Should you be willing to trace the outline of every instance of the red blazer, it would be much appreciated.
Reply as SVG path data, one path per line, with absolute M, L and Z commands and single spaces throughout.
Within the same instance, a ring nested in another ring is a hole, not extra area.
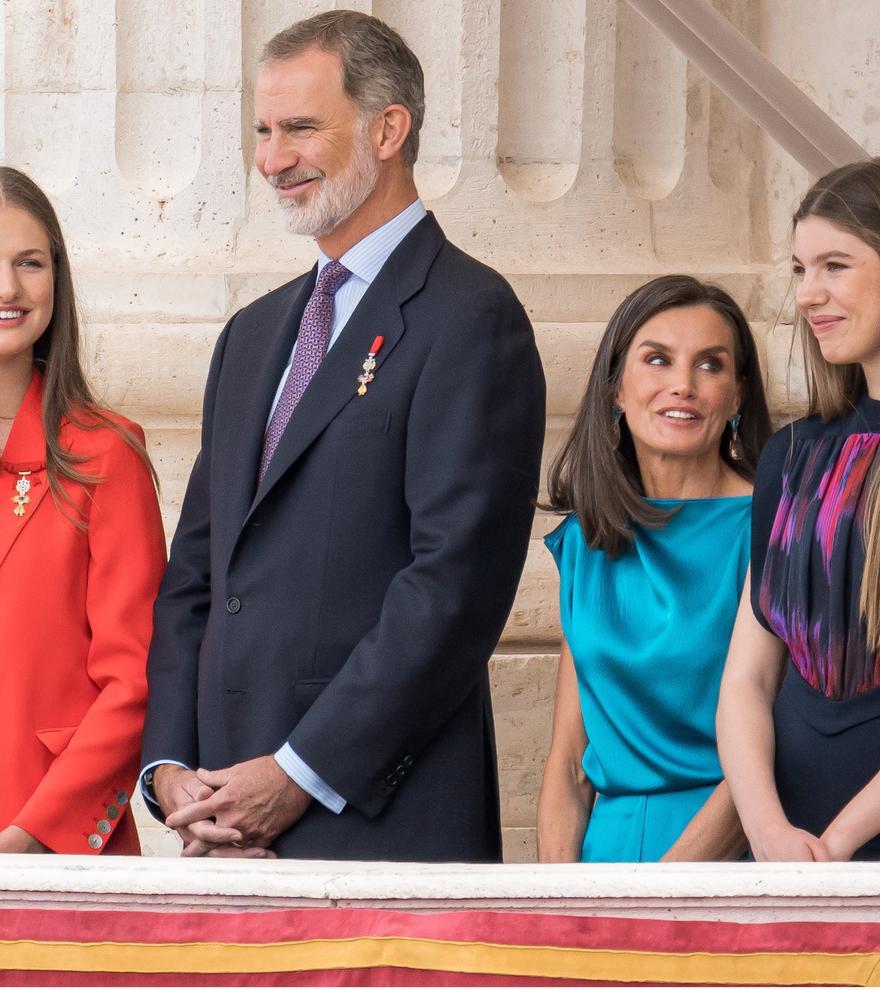
M 42 378 L 35 371 L 0 460 L 0 657 L 3 689 L 0 693 L 0 829 L 15 823 L 57 853 L 139 853 L 136 828 L 127 804 L 139 770 L 139 753 L 146 699 L 145 662 L 152 626 L 152 607 L 165 562 L 165 547 L 156 494 L 146 465 L 118 434 L 102 425 L 90 431 L 64 422 L 61 443 L 84 459 L 78 470 L 104 480 L 89 486 L 65 484 L 73 506 L 56 505 L 47 486 L 45 440 L 41 422 Z M 23 516 L 15 515 L 16 484 L 24 471 L 30 484 Z M 114 418 L 143 440 L 141 429 L 118 416 Z M 70 516 L 86 521 L 87 529 L 76 528 Z

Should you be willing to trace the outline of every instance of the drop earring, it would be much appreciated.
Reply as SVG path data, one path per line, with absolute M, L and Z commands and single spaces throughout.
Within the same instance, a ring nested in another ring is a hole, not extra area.
M 620 422 L 623 415 L 623 410 L 618 404 L 614 404 L 612 415 L 611 440 L 612 448 L 616 450 L 619 446 L 621 438 Z
M 729 441 L 728 451 L 731 460 L 738 462 L 743 460 L 744 453 L 742 443 L 738 433 L 738 427 L 741 421 L 741 417 L 740 413 L 735 413 L 729 422 L 731 430 L 731 435 Z

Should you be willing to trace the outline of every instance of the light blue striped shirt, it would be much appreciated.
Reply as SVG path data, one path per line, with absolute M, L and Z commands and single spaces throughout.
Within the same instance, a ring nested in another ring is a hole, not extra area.
M 421 200 L 417 198 L 412 204 L 385 224 L 366 236 L 341 256 L 339 260 L 352 274 L 335 294 L 332 326 L 328 349 L 336 342 L 360 301 L 394 250 L 411 230 L 426 216 L 426 210 Z M 335 813 L 340 813 L 347 802 L 303 761 L 286 742 L 273 756 L 289 777 L 316 800 Z M 146 798 L 155 803 L 152 791 L 152 770 L 163 763 L 183 764 L 173 760 L 161 760 L 148 765 L 141 772 L 141 789 Z M 279 383 L 269 415 L 271 419 L 290 371 L 296 346 L 295 342 Z M 319 250 L 318 272 L 332 259 Z
M 328 349 L 336 342 L 358 304 L 393 251 L 410 231 L 427 215 L 422 201 L 418 198 L 414 203 L 382 226 L 365 237 L 341 256 L 339 260 L 352 274 L 335 294 L 332 326 Z M 304 790 L 330 810 L 339 814 L 347 802 L 307 765 L 286 742 L 275 754 L 275 759 L 288 775 Z M 295 343 L 289 361 L 282 375 L 269 416 L 271 418 L 291 369 L 295 350 Z M 318 263 L 319 272 L 331 259 L 320 251 Z

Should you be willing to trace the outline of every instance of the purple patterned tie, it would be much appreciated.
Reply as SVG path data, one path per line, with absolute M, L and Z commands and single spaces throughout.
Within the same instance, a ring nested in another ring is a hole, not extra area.
M 337 261 L 331 260 L 319 273 L 315 287 L 303 313 L 291 369 L 265 435 L 258 480 L 262 481 L 281 438 L 292 414 L 310 381 L 323 359 L 327 349 L 332 323 L 334 295 L 352 273 Z

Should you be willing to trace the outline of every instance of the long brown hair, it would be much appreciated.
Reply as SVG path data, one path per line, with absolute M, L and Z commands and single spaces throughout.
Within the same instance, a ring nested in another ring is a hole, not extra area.
M 101 479 L 84 473 L 77 467 L 83 460 L 65 448 L 60 440 L 61 423 L 65 419 L 86 430 L 105 427 L 117 432 L 147 464 L 156 484 L 156 475 L 145 449 L 136 436 L 109 416 L 96 399 L 88 383 L 82 367 L 78 311 L 68 255 L 59 221 L 50 201 L 32 179 L 14 168 L 0 165 L 0 207 L 12 206 L 24 210 L 42 226 L 49 240 L 52 264 L 54 291 L 53 312 L 47 327 L 34 346 L 34 362 L 41 370 L 44 379 L 42 421 L 46 442 L 47 478 L 54 500 L 68 504 L 72 502 L 63 487 L 63 480 L 83 485 L 99 483 Z
M 551 469 L 549 479 L 549 506 L 553 511 L 577 513 L 588 545 L 615 557 L 632 546 L 634 526 L 661 527 L 671 514 L 646 502 L 632 437 L 623 419 L 620 423 L 620 443 L 613 443 L 614 399 L 619 389 L 626 354 L 638 330 L 655 315 L 677 307 L 710 306 L 733 330 L 735 371 L 742 395 L 739 430 L 743 456 L 739 461 L 729 457 L 730 425 L 725 426 L 720 442 L 720 456 L 742 477 L 753 480 L 759 452 L 770 434 L 771 426 L 754 338 L 742 310 L 723 289 L 684 275 L 661 276 L 635 290 L 619 305 L 609 321 L 595 357 L 588 383 L 572 428 Z
M 824 219 L 860 239 L 880 256 L 880 157 L 843 166 L 834 170 L 816 182 L 803 199 L 793 217 L 793 229 L 805 218 L 812 216 Z M 796 324 L 804 355 L 807 375 L 810 414 L 819 416 L 826 421 L 849 413 L 868 387 L 862 367 L 857 364 L 834 365 L 825 360 L 808 322 L 798 312 Z M 873 464 L 864 500 L 864 535 L 866 556 L 860 591 L 860 610 L 866 621 L 868 646 L 874 650 L 880 650 L 880 457 Z

